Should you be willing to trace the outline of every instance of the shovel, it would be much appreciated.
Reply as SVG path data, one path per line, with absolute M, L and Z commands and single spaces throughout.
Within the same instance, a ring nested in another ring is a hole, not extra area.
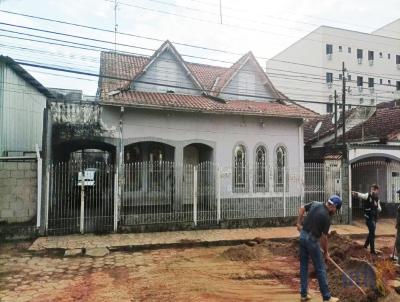
M 340 268 L 340 267 L 333 259 L 329 258 L 330 262 L 344 275 L 347 279 L 351 281 L 354 286 L 361 291 L 364 296 L 367 297 L 367 295 L 365 291 L 352 279 L 351 278 L 344 270 Z

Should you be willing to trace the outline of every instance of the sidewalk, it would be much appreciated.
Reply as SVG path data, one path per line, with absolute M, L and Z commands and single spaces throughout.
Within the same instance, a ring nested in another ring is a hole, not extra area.
M 294 227 L 270 227 L 271 228 L 237 229 L 227 229 L 205 230 L 165 232 L 120 234 L 96 235 L 90 234 L 78 235 L 40 237 L 34 241 L 29 250 L 36 251 L 46 249 L 69 249 L 106 247 L 111 248 L 125 247 L 138 248 L 157 247 L 176 246 L 186 244 L 196 244 L 200 245 L 213 244 L 232 244 L 244 242 L 252 239 L 258 237 L 266 239 L 289 238 L 293 238 L 298 236 L 298 230 Z M 363 221 L 356 221 L 351 225 L 335 225 L 331 227 L 331 231 L 334 230 L 343 235 L 358 235 L 367 233 L 367 228 Z M 395 235 L 395 219 L 381 219 L 377 225 L 377 236 L 388 235 Z

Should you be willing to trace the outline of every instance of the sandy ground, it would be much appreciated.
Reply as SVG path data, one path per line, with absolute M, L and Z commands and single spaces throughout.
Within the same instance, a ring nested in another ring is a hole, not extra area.
M 230 261 L 225 252 L 232 247 L 200 247 L 181 249 L 165 249 L 141 252 L 113 252 L 105 257 L 97 258 L 83 257 L 63 258 L 61 253 L 35 253 L 26 251 L 30 243 L 5 244 L 0 247 L 0 301 L 36 301 L 189 301 L 299 301 L 298 290 L 299 286 L 298 261 L 294 256 L 280 256 L 265 248 L 254 259 L 246 261 Z M 321 301 L 316 280 L 311 280 L 311 293 L 314 301 Z M 392 246 L 394 237 L 380 237 L 377 243 L 377 247 Z M 386 301 L 400 301 L 400 296 L 391 297 L 395 300 Z

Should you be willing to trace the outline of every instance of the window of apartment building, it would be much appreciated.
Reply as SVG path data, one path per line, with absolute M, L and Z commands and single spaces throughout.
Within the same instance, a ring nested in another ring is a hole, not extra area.
M 388 53 L 388 59 L 392 58 L 391 57 L 390 53 Z
M 348 81 L 351 81 L 351 75 L 349 73 L 347 76 Z
M 400 91 L 400 81 L 396 81 L 396 90 L 399 91 Z
M 388 85 L 391 85 L 391 80 L 388 80 Z
M 333 81 L 333 74 L 328 72 L 326 74 L 326 83 L 331 84 Z
M 400 55 L 396 55 L 396 64 L 398 64 L 399 66 L 400 62 Z
M 363 85 L 363 77 L 361 76 L 357 76 L 357 85 L 358 87 L 362 87 Z
M 339 80 L 342 80 L 342 74 L 339 74 L 338 76 Z
M 326 53 L 327 55 L 331 55 L 333 52 L 333 45 L 331 44 L 326 44 Z
M 383 84 L 383 80 L 381 78 L 380 80 L 380 84 L 382 85 Z
M 375 101 L 372 97 L 370 100 L 370 104 L 372 105 L 376 102 Z
M 373 61 L 374 59 L 374 51 L 368 51 L 368 59 L 369 61 Z
M 333 104 L 327 104 L 326 111 L 328 113 L 332 113 L 333 111 Z
M 379 57 L 382 58 L 383 58 L 383 53 L 381 52 L 379 52 Z
M 359 101 L 360 104 L 363 104 L 364 103 L 364 99 L 362 98 L 360 98 Z
M 342 53 L 342 46 L 340 46 L 338 48 L 340 53 L 341 51 Z
M 357 49 L 357 59 L 362 59 L 363 57 L 363 50 L 361 49 Z
M 368 87 L 370 88 L 374 88 L 374 78 L 368 78 Z
M 351 53 L 351 47 L 348 47 L 348 53 Z

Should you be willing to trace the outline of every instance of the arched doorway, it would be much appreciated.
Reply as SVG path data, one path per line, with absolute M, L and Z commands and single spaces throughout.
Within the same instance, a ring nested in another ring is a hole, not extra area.
M 114 196 L 116 179 L 115 159 L 116 149 L 112 144 L 99 141 L 78 140 L 80 141 L 67 141 L 53 146 L 53 158 L 49 173 L 49 195 L 48 228 L 48 234 L 64 234 L 84 232 L 111 232 L 114 227 L 114 205 L 116 201 Z
M 400 201 L 397 192 L 400 188 L 400 161 L 392 158 L 381 155 L 375 155 L 371 156 L 365 156 L 355 161 L 351 165 L 351 190 L 364 193 L 369 192 L 371 184 L 377 184 L 380 188 L 380 192 L 379 196 L 380 200 L 384 205 L 382 215 L 394 216 L 394 214 L 386 213 L 391 207 L 396 208 Z M 353 197 L 352 202 L 352 211 L 354 217 L 363 217 L 364 213 L 363 204 L 362 200 Z

